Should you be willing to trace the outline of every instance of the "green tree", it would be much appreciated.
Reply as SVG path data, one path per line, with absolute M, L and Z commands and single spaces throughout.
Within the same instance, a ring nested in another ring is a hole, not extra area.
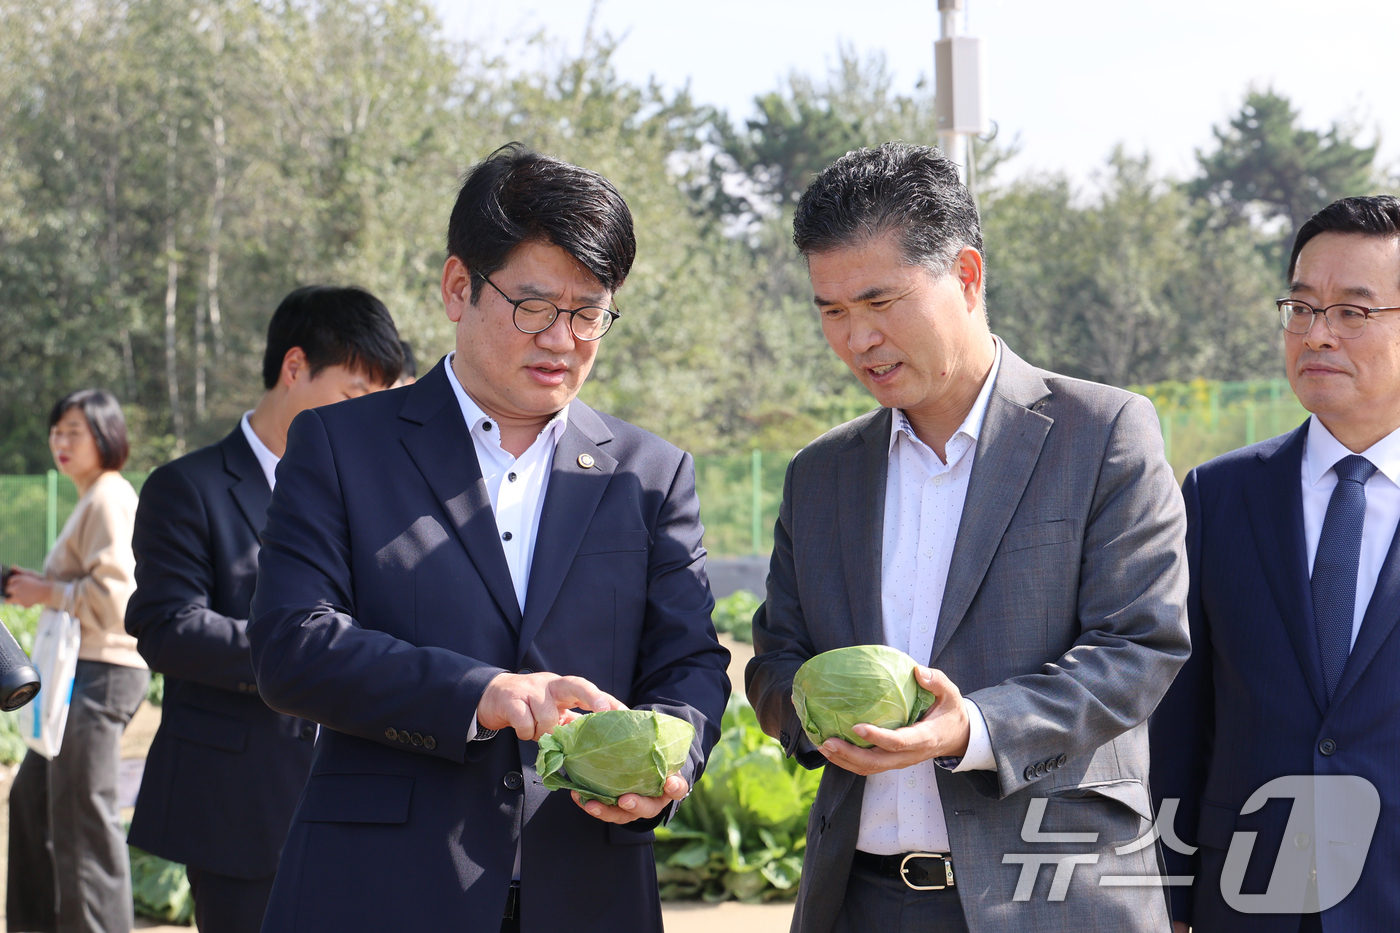
M 1338 198 L 1369 193 L 1376 181 L 1373 170 L 1377 146 L 1360 146 L 1357 129 L 1334 122 L 1325 132 L 1304 128 L 1299 123 L 1299 113 L 1288 98 L 1271 90 L 1248 92 L 1240 110 L 1225 127 L 1215 127 L 1216 148 L 1210 152 L 1196 152 L 1202 174 L 1187 186 L 1194 197 L 1207 199 L 1224 210 L 1230 218 L 1266 225 L 1272 222 L 1282 225 L 1282 244 L 1290 243 L 1294 233 L 1309 216 Z

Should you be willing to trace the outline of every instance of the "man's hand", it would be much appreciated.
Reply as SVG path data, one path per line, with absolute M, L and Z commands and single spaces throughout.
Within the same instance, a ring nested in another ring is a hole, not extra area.
M 8 578 L 5 596 L 10 603 L 26 608 L 37 605 L 56 606 L 54 582 L 35 572 L 27 569 L 16 567 Z
M 852 730 L 876 747 L 864 749 L 838 738 L 829 739 L 817 749 L 832 763 L 856 774 L 867 775 L 905 768 L 935 757 L 960 757 L 966 753 L 970 737 L 970 724 L 963 708 L 960 690 L 940 671 L 918 665 L 915 672 L 918 682 L 937 697 L 935 705 L 915 724 L 894 730 L 884 729 L 867 724 L 858 724 Z
M 513 729 L 521 740 L 535 741 L 558 726 L 578 718 L 575 707 L 595 711 L 627 709 L 625 705 L 584 678 L 538 672 L 529 674 L 500 673 L 488 685 L 477 707 L 477 723 L 481 728 L 498 730 Z
M 1190 929 L 1188 924 L 1183 921 L 1173 921 L 1172 926 L 1172 933 L 1189 933 Z
M 671 774 L 663 785 L 663 797 L 645 797 L 635 794 L 624 794 L 619 797 L 617 806 L 610 806 L 597 801 L 583 801 L 577 791 L 570 791 L 574 802 L 592 816 L 605 822 L 623 824 L 636 820 L 655 817 L 673 802 L 683 799 L 688 793 L 688 783 L 677 774 Z

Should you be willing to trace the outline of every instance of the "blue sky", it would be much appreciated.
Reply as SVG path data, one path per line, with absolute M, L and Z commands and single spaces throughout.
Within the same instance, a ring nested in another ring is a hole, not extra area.
M 1400 29 L 1400 0 L 1214 0 L 1210 3 L 1151 0 L 966 0 L 965 32 L 983 38 L 987 49 L 989 111 L 1006 139 L 1019 134 L 1023 148 L 1009 172 L 1061 171 L 1090 182 L 1116 142 L 1153 155 L 1161 168 L 1181 176 L 1192 171 L 1194 148 L 1210 145 L 1212 124 L 1222 123 L 1237 110 L 1247 86 L 1272 86 L 1292 98 L 1307 125 L 1320 127 L 1342 118 L 1382 137 L 1381 162 L 1400 169 L 1400 93 L 1393 48 Z M 640 82 L 653 75 L 670 88 L 689 82 L 696 99 L 726 107 L 734 118 L 748 115 L 753 96 L 773 88 L 791 70 L 822 74 L 845 41 L 863 53 L 882 50 L 902 90 L 932 71 L 932 43 L 938 34 L 937 0 L 804 0 L 800 3 L 759 0 L 713 0 L 687 4 L 652 0 L 601 0 L 599 26 L 623 39 L 615 61 L 622 76 Z M 542 28 L 576 51 L 582 42 L 590 0 L 521 0 L 507 4 L 485 0 L 434 0 L 450 34 L 493 48 Z

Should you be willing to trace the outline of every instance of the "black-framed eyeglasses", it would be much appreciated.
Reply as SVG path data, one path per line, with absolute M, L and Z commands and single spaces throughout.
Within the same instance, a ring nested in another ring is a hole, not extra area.
M 575 309 L 562 309 L 546 299 L 538 298 L 512 299 L 484 274 L 477 273 L 513 307 L 513 322 L 516 328 L 523 333 L 532 335 L 544 332 L 553 325 L 559 314 L 568 314 L 570 331 L 577 340 L 590 341 L 599 339 L 609 330 L 615 320 L 621 316 L 619 312 L 605 308 L 587 306 Z
M 1277 299 L 1276 304 L 1278 308 L 1282 327 L 1290 334 L 1305 335 L 1311 330 L 1316 314 L 1322 314 L 1331 333 L 1339 338 L 1348 339 L 1359 336 L 1373 313 L 1400 310 L 1400 306 L 1371 308 L 1350 304 L 1335 304 L 1322 308 L 1314 308 L 1306 302 L 1294 299 Z

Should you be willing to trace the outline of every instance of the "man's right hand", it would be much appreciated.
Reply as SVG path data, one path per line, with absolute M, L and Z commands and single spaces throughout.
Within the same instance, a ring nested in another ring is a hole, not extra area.
M 578 718 L 575 707 L 595 711 L 627 709 L 626 705 L 582 677 L 557 675 L 546 671 L 527 674 L 501 673 L 488 684 L 477 708 L 477 723 L 481 728 L 497 730 L 513 729 L 521 740 L 535 741 L 558 726 Z

